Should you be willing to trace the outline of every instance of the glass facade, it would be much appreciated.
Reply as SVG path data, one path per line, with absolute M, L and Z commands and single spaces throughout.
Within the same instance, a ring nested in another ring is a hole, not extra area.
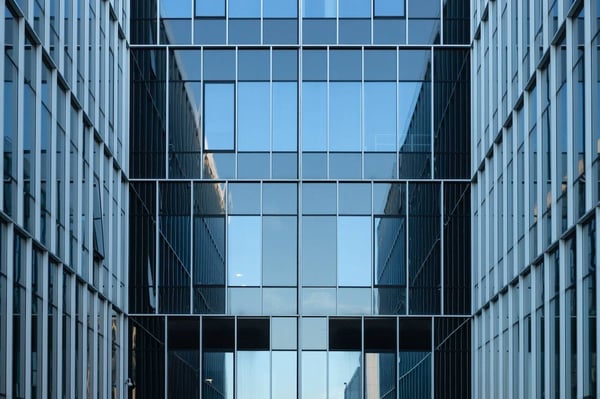
M 65 0 L 59 1 L 20 0 L 0 2 L 0 9 L 4 17 L 0 28 L 4 57 L 0 72 L 4 77 L 4 89 L 0 94 L 2 136 L 0 142 L 3 160 L 0 166 L 3 182 L 0 186 L 0 398 L 118 398 L 127 395 L 125 372 L 127 368 L 127 269 L 128 247 L 122 243 L 127 236 L 129 140 L 128 97 L 128 2 L 117 0 Z
M 472 93 L 471 223 L 472 227 L 473 395 L 477 397 L 524 398 L 594 398 L 598 396 L 597 344 L 598 340 L 596 254 L 600 244 L 597 228 L 599 189 L 598 157 L 600 143 L 598 133 L 600 4 L 596 1 L 478 1 L 471 1 L 473 39 L 471 59 Z
M 463 398 L 471 396 L 470 367 L 470 156 L 469 9 L 463 1 L 302 0 L 157 1 L 131 1 L 131 52 L 129 304 L 129 375 L 136 383 L 131 397 L 274 398 Z

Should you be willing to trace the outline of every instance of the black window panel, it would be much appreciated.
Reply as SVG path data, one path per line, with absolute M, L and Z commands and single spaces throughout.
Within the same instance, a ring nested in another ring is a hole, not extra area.
M 399 351 L 431 351 L 431 319 L 427 318 L 401 318 L 399 322 L 398 334 L 399 340 Z
M 270 346 L 270 327 L 269 319 L 264 318 L 258 319 L 248 319 L 242 318 L 238 320 L 238 332 L 237 336 L 238 350 L 269 350 Z
M 168 318 L 168 350 L 199 350 L 200 339 L 199 336 L 200 331 L 199 318 L 184 318 Z
M 233 351 L 235 346 L 235 320 L 232 318 L 218 318 L 214 319 L 210 318 L 204 318 L 202 326 L 202 342 L 203 350 L 208 351 Z
M 329 350 L 361 350 L 361 319 L 345 319 L 329 319 Z
M 367 319 L 364 322 L 364 350 L 370 352 L 377 352 L 396 351 L 396 319 L 392 318 Z

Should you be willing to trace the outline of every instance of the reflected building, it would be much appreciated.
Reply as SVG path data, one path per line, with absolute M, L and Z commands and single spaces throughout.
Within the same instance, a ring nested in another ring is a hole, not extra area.
M 477 1 L 472 3 L 472 30 L 475 34 L 472 46 L 472 178 L 473 282 L 473 387 L 475 396 L 569 398 L 598 398 L 598 375 L 597 351 L 598 333 L 597 254 L 600 244 L 598 230 L 600 177 L 600 83 L 600 4 L 596 1 L 548 1 Z
M 469 11 L 464 2 L 432 0 L 416 2 L 364 1 L 187 0 L 176 2 L 132 1 L 131 40 L 132 103 L 130 201 L 130 375 L 136 382 L 133 397 L 271 398 L 469 398 L 470 383 L 469 108 Z

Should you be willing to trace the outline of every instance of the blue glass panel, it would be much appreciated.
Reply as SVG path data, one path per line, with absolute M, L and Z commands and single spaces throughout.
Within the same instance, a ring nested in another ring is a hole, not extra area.
M 297 80 L 298 74 L 298 54 L 296 50 L 273 50 L 272 55 L 272 77 L 273 81 L 293 81 Z
M 408 34 L 408 44 L 434 44 L 439 43 L 439 37 L 440 23 L 439 19 L 416 19 L 418 20 L 409 19 Z
M 260 18 L 261 14 L 260 8 L 261 4 L 260 0 L 228 0 L 228 14 L 229 18 Z
M 304 81 L 309 81 L 313 80 L 320 81 L 327 81 L 327 50 L 303 50 L 302 66 L 303 78 Z
M 339 44 L 371 44 L 371 25 L 370 20 L 364 19 L 339 19 Z
M 162 19 L 161 39 L 161 43 L 166 44 L 189 44 L 191 41 L 191 19 Z
M 190 0 L 185 0 L 173 1 L 163 0 L 160 5 L 161 13 L 161 18 L 191 18 L 192 10 L 192 5 Z
M 231 215 L 256 215 L 260 214 L 261 206 L 261 188 L 259 183 L 230 183 L 228 187 L 228 192 L 227 196 L 228 202 L 228 213 Z
M 330 130 L 329 145 L 331 151 L 360 151 L 361 147 L 361 84 L 358 82 L 346 82 L 342 83 L 330 83 L 330 119 L 329 124 Z
M 372 294 L 370 288 L 338 288 L 337 313 L 339 315 L 368 315 L 372 314 Z
M 260 44 L 261 38 L 261 30 L 260 19 L 229 19 L 229 44 Z
M 272 88 L 273 92 L 273 132 L 272 145 L 274 151 L 297 151 L 297 84 L 294 82 L 278 82 L 273 84 Z
M 308 315 L 330 315 L 336 313 L 336 288 L 302 288 L 302 313 Z
M 314 352 L 306 351 L 302 353 L 302 385 L 302 399 L 306 399 L 327 398 L 327 352 Z
M 365 132 L 364 149 L 368 151 L 395 151 L 396 147 L 396 83 L 388 82 L 367 82 L 365 85 L 365 102 L 364 106 L 365 116 Z
M 397 75 L 396 60 L 397 54 L 396 50 L 378 50 L 365 50 L 364 57 L 364 77 L 366 81 L 396 81 Z
M 305 317 L 301 319 L 301 341 L 303 349 L 318 350 L 323 350 L 327 349 L 327 318 L 321 318 L 311 317 L 309 318 Z
M 313 18 L 335 18 L 337 13 L 336 6 L 336 0 L 302 0 L 303 13 L 303 17 Z
M 356 352 L 343 352 L 331 351 L 329 354 L 329 398 L 341 399 L 348 398 L 360 398 L 362 389 L 362 376 L 363 372 L 361 368 L 362 358 L 360 351 Z
M 330 50 L 329 80 L 352 81 L 360 81 L 362 77 L 362 55 L 360 50 Z
M 440 13 L 440 0 L 421 0 L 415 1 L 413 0 L 408 2 L 408 18 L 434 18 L 439 17 Z
M 371 0 L 339 0 L 339 18 L 370 18 L 371 14 Z
M 263 0 L 263 14 L 264 18 L 297 18 L 297 0 Z
M 270 154 L 266 151 L 261 153 L 239 153 L 237 165 L 238 170 L 237 177 L 240 179 L 268 179 L 270 176 Z
M 270 55 L 268 50 L 258 50 L 255 49 L 251 50 L 239 50 L 238 55 L 238 80 L 245 81 L 243 80 L 252 81 L 269 81 L 270 77 Z
M 234 143 L 234 84 L 205 84 L 205 91 L 204 115 L 205 125 L 205 148 L 208 150 L 229 150 L 233 149 Z
M 405 5 L 404 4 L 404 0 L 374 0 L 374 13 L 375 17 L 404 16 Z
M 337 246 L 338 272 L 338 283 L 342 286 L 371 286 L 371 245 L 372 241 L 371 236 L 371 217 L 339 216 L 338 221 Z
M 196 19 L 194 22 L 194 42 L 197 44 L 224 44 L 226 41 L 226 24 L 225 19 Z
M 225 0 L 196 0 L 196 16 L 215 17 L 225 17 Z M 174 1 L 165 0 L 172 3 Z
M 238 85 L 238 131 L 237 146 L 240 151 L 270 151 L 270 86 L 268 82 L 240 82 Z
M 260 216 L 230 216 L 227 223 L 228 231 L 227 249 L 228 285 L 233 286 L 259 286 L 261 281 L 261 220 Z
M 298 199 L 297 186 L 295 183 L 265 183 L 263 185 L 263 214 L 282 214 L 295 215 L 297 212 L 297 197 Z
M 295 286 L 297 282 L 297 225 L 295 216 L 265 216 L 263 219 L 263 286 Z
M 243 288 L 231 288 L 228 290 L 229 296 L 228 313 L 236 315 L 251 315 L 253 316 L 261 314 L 261 288 L 251 288 L 245 287 Z
M 334 216 L 303 216 L 302 239 L 302 284 L 305 286 L 335 286 L 336 280 L 336 221 Z
M 397 160 L 396 153 L 364 153 L 364 179 L 392 179 L 397 178 Z
M 269 398 L 270 384 L 270 373 L 267 371 L 270 370 L 270 351 L 237 351 L 237 398 L 242 399 Z
M 298 174 L 298 166 L 297 153 L 272 153 L 272 179 L 293 179 L 297 178 Z
M 295 19 L 263 19 L 263 44 L 298 44 L 298 21 Z
M 303 214 L 336 214 L 337 202 L 337 198 L 336 183 L 306 183 L 302 185 L 302 196 Z
M 406 43 L 406 21 L 403 19 L 374 19 L 373 24 L 373 44 L 402 44 Z
M 235 50 L 204 50 L 204 80 L 235 80 L 235 72 L 236 68 L 235 61 Z
M 305 179 L 323 179 L 327 178 L 327 154 L 323 152 L 321 153 L 303 153 L 302 158 L 303 161 L 302 166 L 302 177 Z
M 203 168 L 203 179 L 226 179 L 235 177 L 235 153 L 207 153 L 204 155 Z
M 334 44 L 337 42 L 336 21 L 337 20 L 329 18 L 330 19 L 303 19 L 303 44 Z
M 297 313 L 297 292 L 296 288 L 263 288 L 263 314 L 268 315 L 292 315 Z
M 338 200 L 339 204 L 339 214 L 352 215 L 371 215 L 371 183 L 340 183 L 339 186 Z
M 332 179 L 360 179 L 362 174 L 361 154 L 357 152 L 355 153 L 330 153 L 329 158 L 329 177 Z
M 272 354 L 272 398 L 285 399 L 297 399 L 297 356 L 295 351 L 274 351 Z M 297 334 L 294 330 L 293 335 Z
M 325 151 L 327 148 L 327 88 L 326 83 L 322 82 L 303 82 L 302 107 L 302 115 L 303 119 L 302 128 L 302 149 L 305 151 Z

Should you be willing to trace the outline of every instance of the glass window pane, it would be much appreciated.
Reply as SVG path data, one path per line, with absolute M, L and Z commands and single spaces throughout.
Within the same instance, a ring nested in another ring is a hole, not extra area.
M 297 0 L 263 0 L 263 10 L 264 18 L 297 18 Z
M 261 0 L 228 0 L 228 14 L 230 18 L 260 18 L 261 14 L 260 5 L 261 7 Z
M 237 398 L 241 399 L 270 398 L 270 373 L 266 371 L 270 369 L 270 351 L 237 351 Z
M 280 350 L 284 349 L 293 350 L 297 349 L 297 319 L 292 317 L 285 318 L 281 317 L 275 317 L 271 319 L 271 346 L 273 350 Z
M 315 217 L 303 216 L 302 241 L 302 273 L 304 286 L 335 286 L 336 282 L 336 217 Z
M 234 352 L 203 352 L 203 379 L 202 390 L 204 398 L 214 397 L 216 391 L 218 393 L 218 397 L 226 399 L 233 399 L 234 389 L 233 382 Z
M 361 153 L 354 152 L 352 153 L 330 153 L 329 160 L 329 177 L 332 179 L 360 179 L 362 174 L 362 160 Z
M 365 50 L 364 56 L 365 80 L 376 81 L 396 81 L 397 70 L 396 65 L 396 60 L 397 54 L 396 50 Z
M 327 153 L 303 153 L 302 156 L 303 160 L 303 164 L 302 177 L 305 179 L 322 179 L 327 178 Z
M 409 1 L 408 6 L 408 18 L 434 18 L 439 17 L 440 13 L 440 0 L 420 0 L 418 1 Z
M 323 350 L 327 349 L 327 318 L 301 318 L 302 349 Z
M 430 80 L 431 56 L 431 50 L 409 50 L 403 49 L 398 52 L 399 62 L 398 66 L 399 72 L 399 81 L 417 81 Z
M 224 18 L 220 19 L 206 19 L 196 19 L 194 22 L 194 42 L 197 44 L 222 44 L 226 42 L 226 22 Z
M 302 196 L 303 200 L 302 204 L 303 208 L 303 214 L 336 214 L 336 210 L 337 192 L 335 183 L 306 183 L 302 185 Z
M 296 288 L 263 288 L 263 314 L 268 315 L 288 315 L 297 313 L 297 292 Z
M 327 146 L 327 88 L 326 83 L 316 82 L 303 82 L 302 105 L 302 149 L 305 151 L 325 151 Z
M 263 219 L 263 285 L 268 286 L 295 286 L 297 281 L 297 225 L 295 216 L 265 216 Z
M 245 81 L 243 80 L 254 81 L 269 81 L 270 77 L 270 56 L 268 50 L 238 50 L 238 80 Z
M 368 19 L 339 19 L 339 44 L 370 44 L 371 40 L 371 21 Z
M 364 179 L 393 179 L 397 178 L 397 153 L 364 153 Z
M 335 44 L 337 41 L 337 36 L 336 21 L 334 18 L 322 19 L 309 19 L 305 18 L 303 21 L 303 44 Z
M 261 279 L 261 218 L 258 216 L 230 216 L 228 219 L 227 261 L 228 271 L 228 284 L 232 286 L 259 286 Z
M 260 185 L 259 183 L 230 183 L 228 187 L 228 206 L 229 214 L 251 214 L 256 215 L 260 214 L 260 208 L 261 210 L 260 202 L 261 198 Z
M 365 137 L 364 149 L 368 151 L 394 151 L 396 140 L 396 84 L 384 82 L 365 82 Z
M 298 54 L 296 50 L 273 50 L 272 55 L 272 77 L 273 81 L 296 81 L 298 74 Z
M 297 399 L 297 357 L 295 351 L 274 351 L 272 354 L 272 388 L 272 398 L 283 399 Z
M 229 19 L 229 44 L 260 44 L 261 36 L 261 25 L 259 19 Z
M 360 50 L 331 50 L 329 54 L 329 79 L 333 81 L 360 81 L 362 77 L 362 56 Z
M 237 159 L 238 163 L 237 165 L 238 171 L 237 175 L 238 179 L 268 179 L 270 175 L 270 154 L 266 151 L 261 153 L 239 153 Z
M 336 6 L 336 0 L 303 0 L 303 17 L 328 18 L 335 18 L 337 13 Z
M 272 123 L 273 127 L 273 136 L 272 138 L 274 151 L 296 151 L 297 147 L 297 83 L 273 83 L 273 119 Z
M 362 343 L 361 322 L 361 318 L 331 318 L 329 321 L 329 351 L 340 350 L 360 350 Z
M 235 75 L 236 66 L 235 61 L 235 51 L 231 50 L 204 50 L 204 73 L 203 78 L 206 80 L 225 80 L 234 81 L 236 76 Z
M 339 18 L 369 18 L 371 14 L 371 0 L 339 0 Z
M 297 214 L 297 185 L 294 183 L 263 183 L 263 214 Z
M 247 350 L 269 350 L 270 346 L 270 324 L 268 318 L 239 318 L 237 322 L 238 329 L 237 334 L 237 347 L 238 351 Z
M 162 18 L 191 18 L 192 6 L 190 0 L 180 0 L 178 1 L 162 1 L 160 5 Z
M 359 398 L 361 397 L 362 385 L 361 352 L 329 352 L 329 399 Z
M 297 162 L 297 153 L 272 153 L 272 179 L 295 179 L 298 177 Z
M 261 314 L 261 288 L 229 288 L 229 305 L 228 314 L 241 315 L 256 316 Z
M 375 218 L 375 284 L 389 286 L 404 286 L 406 283 L 406 225 L 404 217 Z
M 396 397 L 396 391 L 395 383 L 396 375 L 396 366 L 395 368 L 396 358 L 395 353 L 365 353 L 365 369 L 374 371 L 365 373 L 365 399 L 382 399 L 388 397 Z
M 303 58 L 302 62 L 303 74 L 303 81 L 312 80 L 323 81 L 327 80 L 327 50 L 303 50 Z
M 361 145 L 361 84 L 358 82 L 346 82 L 342 83 L 330 83 L 330 119 L 329 124 L 330 130 L 329 145 L 331 151 L 360 151 Z
M 374 17 L 399 16 L 404 16 L 404 0 L 374 0 Z
M 337 249 L 338 263 L 338 283 L 342 286 L 371 286 L 371 217 L 348 217 L 340 216 L 338 219 Z
M 196 0 L 196 16 L 213 17 L 225 17 L 225 0 Z
M 306 399 L 325 398 L 327 394 L 327 352 L 308 352 L 304 351 L 302 354 L 302 399 Z
M 174 50 L 171 55 L 172 58 L 170 64 L 170 75 L 172 80 L 186 80 L 201 81 L 201 70 L 200 66 L 201 54 L 200 50 Z M 199 106 L 199 100 L 195 103 Z
M 232 150 L 234 145 L 234 84 L 205 84 L 205 91 L 204 113 L 205 121 L 205 146 L 207 150 Z
M 269 151 L 270 147 L 270 86 L 268 82 L 239 82 L 238 87 L 238 133 L 237 146 L 240 151 Z
M 330 315 L 336 313 L 336 288 L 302 288 L 302 313 L 306 315 Z
M 337 315 L 367 315 L 372 314 L 372 296 L 370 288 L 338 288 Z
M 263 19 L 263 44 L 294 44 L 298 43 L 298 19 Z M 274 81 L 276 78 L 274 75 L 273 77 Z
M 367 183 L 339 183 L 339 214 L 360 214 L 364 215 L 366 214 L 371 215 L 371 184 Z

